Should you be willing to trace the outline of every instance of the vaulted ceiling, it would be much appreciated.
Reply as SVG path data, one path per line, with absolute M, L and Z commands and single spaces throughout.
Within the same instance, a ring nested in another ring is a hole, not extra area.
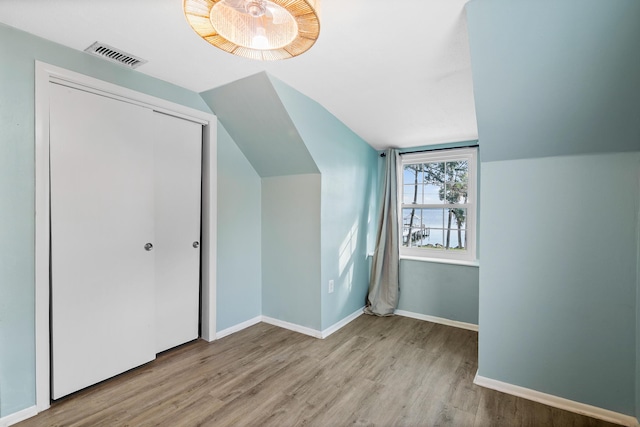
M 406 147 L 476 139 L 477 132 L 465 11 L 466 0 L 405 0 L 396 2 L 379 0 L 322 0 L 320 38 L 310 50 L 299 57 L 277 62 L 259 62 L 234 56 L 219 50 L 198 37 L 187 24 L 180 0 L 1 0 L 0 5 L 0 22 L 78 50 L 83 50 L 97 40 L 147 60 L 137 71 L 178 85 L 196 92 L 207 91 L 262 71 L 266 71 L 319 103 L 375 148 Z

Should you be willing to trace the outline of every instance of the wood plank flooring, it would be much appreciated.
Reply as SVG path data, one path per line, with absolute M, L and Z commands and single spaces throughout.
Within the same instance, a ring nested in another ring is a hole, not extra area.
M 323 341 L 262 323 L 212 343 L 196 341 L 160 355 L 155 361 L 54 403 L 50 409 L 17 425 L 21 427 L 39 426 L 394 426 L 449 426 L 456 427 L 515 426 L 602 427 L 615 425 L 476 386 L 472 382 L 477 369 L 477 333 L 432 323 L 401 317 L 380 318 L 363 315 Z

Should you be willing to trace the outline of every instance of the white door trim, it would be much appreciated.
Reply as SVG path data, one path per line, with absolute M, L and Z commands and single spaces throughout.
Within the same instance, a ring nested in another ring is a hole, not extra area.
M 187 107 L 42 62 L 35 60 L 35 339 L 36 361 L 36 404 L 38 412 L 45 410 L 50 406 L 50 387 L 49 298 L 50 240 L 49 149 L 49 85 L 51 81 L 64 82 L 77 88 L 147 106 L 157 111 L 194 121 L 203 124 L 203 138 L 201 251 L 202 257 L 201 267 L 202 277 L 202 326 L 201 337 L 209 342 L 215 340 L 216 300 L 216 248 L 217 200 L 216 196 L 217 178 L 216 136 L 217 120 L 215 115 Z

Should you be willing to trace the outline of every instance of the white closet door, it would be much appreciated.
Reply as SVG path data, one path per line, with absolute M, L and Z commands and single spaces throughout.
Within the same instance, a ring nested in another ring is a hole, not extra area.
M 154 326 L 155 314 L 154 283 L 154 252 L 145 250 L 145 243 L 154 243 L 153 148 L 149 133 L 152 123 L 152 111 L 142 107 L 55 84 L 50 84 L 51 103 L 50 114 L 52 304 L 52 397 L 56 399 L 140 365 L 155 358 Z
M 159 113 L 154 113 L 153 118 L 155 161 L 155 211 L 156 237 L 156 351 L 160 352 L 197 338 L 199 317 L 200 223 L 202 125 Z

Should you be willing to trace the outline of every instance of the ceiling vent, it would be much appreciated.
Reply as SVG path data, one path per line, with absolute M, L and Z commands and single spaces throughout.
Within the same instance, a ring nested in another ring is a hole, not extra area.
M 146 63 L 147 61 L 130 54 L 122 51 L 100 42 L 96 42 L 84 50 L 86 52 L 101 57 L 106 60 L 120 64 L 132 69 L 134 69 Z

